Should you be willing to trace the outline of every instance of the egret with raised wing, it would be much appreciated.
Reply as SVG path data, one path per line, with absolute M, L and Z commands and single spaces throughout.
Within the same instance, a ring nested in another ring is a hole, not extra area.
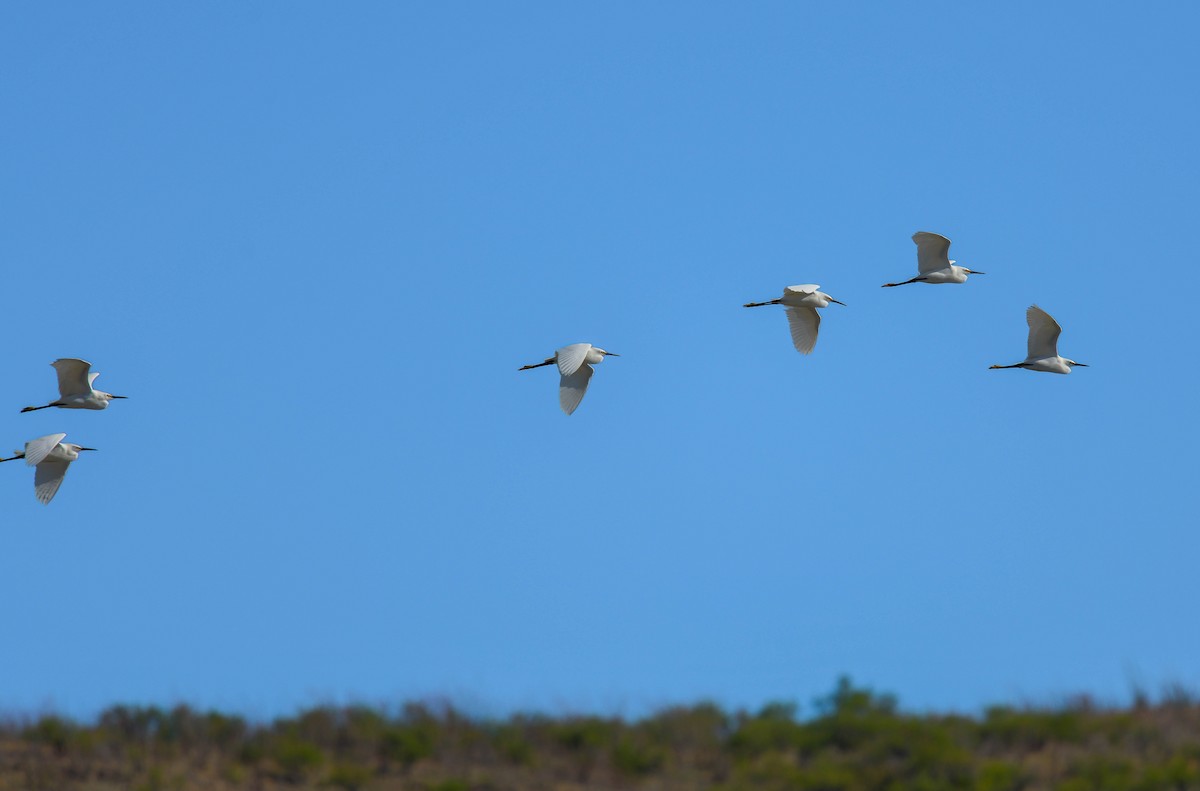
M 24 458 L 28 466 L 35 467 L 35 494 L 40 503 L 47 504 L 54 498 L 62 482 L 70 463 L 78 459 L 80 452 L 97 450 L 70 443 L 63 443 L 66 433 L 58 433 L 41 437 L 27 442 L 23 451 L 15 451 L 15 456 L 0 461 L 4 462 Z
M 918 282 L 922 282 L 930 284 L 965 283 L 969 274 L 986 274 L 986 273 L 955 265 L 956 261 L 948 259 L 948 253 L 951 242 L 948 238 L 935 233 L 920 231 L 913 235 L 912 239 L 918 248 L 918 276 L 903 282 L 883 284 L 883 287 L 893 287 Z
M 1059 356 L 1057 352 L 1057 344 L 1062 328 L 1049 314 L 1036 305 L 1032 305 L 1025 311 L 1029 329 L 1026 361 L 1011 365 L 992 365 L 989 369 L 1022 368 L 1033 371 L 1067 374 L 1071 373 L 1072 366 L 1087 367 L 1087 365 Z
M 99 372 L 90 372 L 90 362 L 75 358 L 61 358 L 50 364 L 56 369 L 60 399 L 43 406 L 31 406 L 23 408 L 20 412 L 28 412 L 53 407 L 80 409 L 104 410 L 112 399 L 121 399 L 127 397 L 96 390 L 92 387 Z
M 522 366 L 519 370 L 526 370 L 553 364 L 557 365 L 560 375 L 559 399 L 562 410 L 568 415 L 572 414 L 578 406 L 586 392 L 593 373 L 592 365 L 602 362 L 605 356 L 621 356 L 586 343 L 576 343 L 558 349 L 553 356 L 540 363 Z
M 793 343 L 797 351 L 806 355 L 812 352 L 816 342 L 821 319 L 817 312 L 817 308 L 825 308 L 831 303 L 846 305 L 821 291 L 819 284 L 804 284 L 785 287 L 782 298 L 765 302 L 747 303 L 743 307 L 754 307 L 781 304 L 785 306 Z

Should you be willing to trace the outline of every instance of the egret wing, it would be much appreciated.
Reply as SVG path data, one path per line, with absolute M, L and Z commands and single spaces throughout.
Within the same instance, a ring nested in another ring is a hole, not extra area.
M 789 292 L 799 295 L 806 295 L 814 293 L 818 291 L 820 287 L 818 284 L 803 284 L 799 285 L 786 286 L 785 290 L 785 298 Z
M 1062 327 L 1047 313 L 1038 306 L 1034 305 L 1028 308 L 1026 314 L 1029 328 L 1028 345 L 1028 359 L 1033 359 L 1057 356 L 1057 343 Z
M 809 354 L 813 349 L 817 340 L 819 326 L 821 321 L 820 316 L 815 308 L 807 307 L 788 307 L 786 311 L 793 343 L 797 351 L 803 354 Z
M 64 398 L 74 395 L 85 395 L 91 392 L 91 382 L 94 377 L 89 377 L 90 362 L 75 358 L 61 358 L 50 364 L 56 369 L 60 396 Z
M 42 462 L 65 437 L 66 433 L 58 433 L 37 438 L 26 443 L 24 458 L 29 466 L 35 466 Z
M 70 463 L 66 461 L 46 460 L 37 465 L 35 473 L 35 493 L 38 500 L 43 504 L 48 504 L 58 491 Z
M 556 362 L 561 375 L 567 377 L 575 374 L 585 362 L 586 357 L 593 345 L 587 343 L 579 343 L 569 345 L 556 351 Z
M 87 377 L 87 381 L 90 389 L 94 389 L 94 383 L 95 379 L 99 376 L 99 372 L 90 372 Z
M 572 414 L 580 403 L 584 396 L 593 373 L 591 365 L 583 364 L 573 375 L 561 375 L 559 396 L 561 409 L 568 415 Z
M 948 253 L 951 242 L 948 238 L 935 233 L 922 231 L 914 234 L 911 238 L 918 247 L 918 266 L 919 274 L 924 274 L 946 268 L 950 266 Z

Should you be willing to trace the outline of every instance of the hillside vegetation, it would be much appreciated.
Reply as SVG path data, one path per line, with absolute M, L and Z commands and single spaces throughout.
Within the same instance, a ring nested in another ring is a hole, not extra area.
M 1141 697 L 1128 708 L 1102 708 L 1083 698 L 1055 708 L 993 707 L 978 717 L 903 713 L 893 697 L 855 687 L 845 679 L 801 718 L 795 704 L 773 703 L 756 712 L 728 712 L 709 704 L 670 708 L 634 722 L 609 717 L 517 715 L 501 721 L 472 719 L 447 706 L 411 704 L 393 712 L 365 707 L 319 707 L 263 725 L 218 712 L 117 706 L 87 725 L 56 716 L 10 721 L 0 728 L 0 788 L 107 791 L 342 789 L 346 791 L 575 791 L 607 789 L 747 791 L 936 791 L 958 789 L 985 791 L 1152 791 L 1200 789 L 1200 702 L 1179 691 L 1153 702 Z

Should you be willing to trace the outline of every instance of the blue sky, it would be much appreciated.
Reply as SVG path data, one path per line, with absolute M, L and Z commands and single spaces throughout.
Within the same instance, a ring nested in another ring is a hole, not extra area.
M 213 705 L 267 716 L 318 702 L 448 696 L 475 710 L 641 710 L 705 697 L 733 707 L 813 697 L 845 672 L 915 708 L 963 709 L 1084 692 L 1119 701 L 1136 685 L 1200 684 L 1194 446 L 1197 442 L 1192 298 L 1197 288 L 1196 9 L 1183 3 L 1130 6 L 594 3 L 423 3 L 18 4 L 0 8 L 0 207 L 8 325 L 0 448 L 58 430 L 91 447 L 48 508 L 35 502 L 29 470 L 0 465 L 1 708 L 90 714 L 113 702 Z M 555 373 L 516 369 L 581 340 L 621 353 L 598 368 L 587 398 L 570 419 L 558 412 Z M 1037 302 L 1063 324 L 1062 354 L 1092 365 L 1067 377 L 986 369 L 1024 357 L 1026 305 Z M 813 355 L 793 352 L 781 309 L 739 307 L 811 281 L 849 305 L 829 308 Z M 130 397 L 103 413 L 17 409 L 54 397 L 53 358 L 91 359 L 104 388 Z M 960 264 L 989 273 L 963 286 L 878 288 L 914 274 L 916 229 L 945 233 Z

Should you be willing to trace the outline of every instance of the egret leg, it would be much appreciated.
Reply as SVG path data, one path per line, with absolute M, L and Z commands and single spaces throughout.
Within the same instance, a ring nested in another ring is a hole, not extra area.
M 897 286 L 904 285 L 916 282 L 922 282 L 928 279 L 927 278 L 918 276 L 906 281 L 901 282 L 897 283 L 891 283 L 883 284 L 882 288 L 883 287 L 893 287 Z

